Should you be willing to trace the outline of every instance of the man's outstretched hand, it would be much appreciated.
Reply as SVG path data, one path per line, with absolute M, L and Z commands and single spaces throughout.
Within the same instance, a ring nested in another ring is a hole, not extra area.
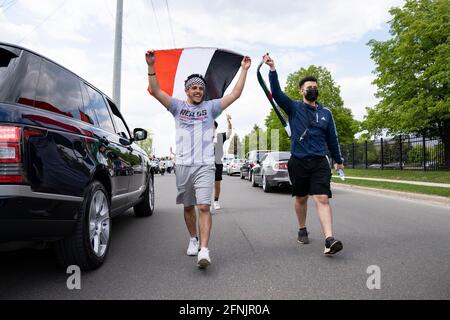
M 274 60 L 270 57 L 268 53 L 266 53 L 263 57 L 263 59 L 264 63 L 268 65 L 272 71 L 273 70 L 275 69 L 275 65 Z
M 241 63 L 241 67 L 245 70 L 248 70 L 250 68 L 251 64 L 251 58 L 248 56 L 244 56 L 244 57 Z
M 146 63 L 147 61 L 148 66 L 154 66 L 155 60 L 155 50 L 148 50 L 145 55 Z

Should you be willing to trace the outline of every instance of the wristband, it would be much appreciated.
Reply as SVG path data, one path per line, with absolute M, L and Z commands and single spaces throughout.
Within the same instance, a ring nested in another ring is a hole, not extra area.
M 155 76 L 157 74 L 155 73 L 150 73 L 152 74 L 148 73 L 148 76 Z

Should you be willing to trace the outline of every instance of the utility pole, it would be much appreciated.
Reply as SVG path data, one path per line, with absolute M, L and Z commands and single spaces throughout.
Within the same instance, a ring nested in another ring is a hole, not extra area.
M 121 71 L 122 49 L 122 31 L 123 9 L 123 0 L 117 0 L 116 18 L 115 31 L 115 36 L 114 59 L 113 82 L 113 99 L 118 108 L 120 109 L 120 100 L 121 78 Z

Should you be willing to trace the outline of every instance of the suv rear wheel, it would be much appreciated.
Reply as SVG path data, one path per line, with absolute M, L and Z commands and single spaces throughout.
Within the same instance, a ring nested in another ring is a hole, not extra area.
M 83 270 L 89 270 L 97 268 L 102 265 L 106 257 L 110 243 L 111 222 L 110 215 L 110 200 L 104 186 L 99 181 L 93 181 L 87 188 L 75 230 L 71 235 L 56 243 L 55 247 L 59 262 L 64 267 L 72 265 L 77 265 Z
M 150 175 L 149 179 L 142 201 L 138 204 L 134 206 L 134 212 L 137 217 L 143 217 L 150 216 L 153 214 L 154 210 L 154 203 L 155 199 L 154 192 L 154 182 L 153 177 L 154 176 Z

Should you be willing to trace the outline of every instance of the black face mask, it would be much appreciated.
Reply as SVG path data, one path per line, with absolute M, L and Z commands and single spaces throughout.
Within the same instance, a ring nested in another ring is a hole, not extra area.
M 306 100 L 313 102 L 316 101 L 319 95 L 319 92 L 317 88 L 309 88 L 311 89 L 307 89 L 306 94 L 305 96 Z

